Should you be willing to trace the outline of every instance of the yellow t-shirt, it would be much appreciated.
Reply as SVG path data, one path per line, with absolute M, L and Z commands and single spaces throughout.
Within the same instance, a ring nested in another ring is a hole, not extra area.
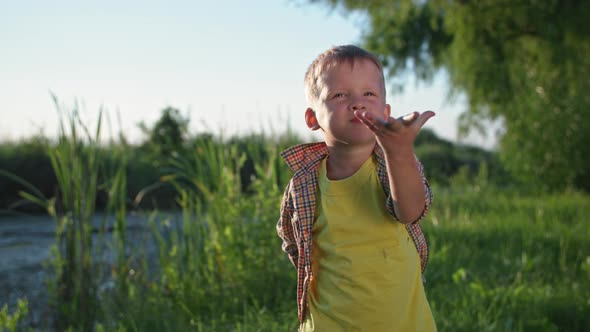
M 319 177 L 319 188 L 317 200 L 317 219 L 313 227 L 312 268 L 314 278 L 311 282 L 309 291 L 307 316 L 302 326 L 304 332 L 368 331 L 372 332 L 389 331 L 418 331 L 423 332 L 436 331 L 436 327 L 423 287 L 418 253 L 405 227 L 388 214 L 385 205 L 386 198 L 378 179 L 374 158 L 369 158 L 354 175 L 343 180 L 331 181 L 326 176 L 326 160 L 322 162 Z

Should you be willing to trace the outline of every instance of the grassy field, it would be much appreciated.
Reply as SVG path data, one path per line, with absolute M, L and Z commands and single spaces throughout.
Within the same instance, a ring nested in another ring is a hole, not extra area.
M 428 279 L 427 289 L 440 331 L 588 331 L 590 327 L 590 197 L 576 194 L 523 196 L 497 191 L 474 191 L 458 192 L 439 190 L 438 199 L 426 225 L 426 231 L 429 235 L 433 253 L 427 275 Z

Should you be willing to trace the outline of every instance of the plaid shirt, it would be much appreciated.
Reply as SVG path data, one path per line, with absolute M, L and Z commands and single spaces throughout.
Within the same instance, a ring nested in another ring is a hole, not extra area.
M 310 281 L 312 277 L 311 263 L 312 231 L 313 225 L 316 219 L 316 197 L 318 181 L 318 171 L 320 163 L 328 154 L 328 149 L 324 142 L 297 145 L 283 151 L 281 155 L 287 164 L 294 173 L 285 190 L 281 205 L 280 218 L 277 224 L 277 232 L 282 241 L 282 249 L 287 253 L 290 260 L 298 272 L 297 300 L 298 306 L 298 319 L 303 323 L 307 306 L 307 294 Z M 406 229 L 411 236 L 419 254 L 422 272 L 424 272 L 428 258 L 428 246 L 424 235 L 418 222 L 424 217 L 432 201 L 432 194 L 430 188 L 423 174 L 422 164 L 416 160 L 419 171 L 422 177 L 425 189 L 425 206 L 421 216 L 414 222 L 406 225 Z M 378 175 L 380 182 L 387 197 L 386 206 L 389 213 L 396 218 L 390 193 L 389 183 L 383 151 L 376 145 L 374 152 L 378 165 Z

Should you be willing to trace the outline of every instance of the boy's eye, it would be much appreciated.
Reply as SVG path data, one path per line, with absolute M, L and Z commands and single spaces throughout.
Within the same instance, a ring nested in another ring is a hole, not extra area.
M 340 98 L 345 96 L 345 94 L 343 93 L 335 93 L 333 96 L 333 98 Z
M 368 91 L 370 92 L 366 92 L 365 95 L 366 96 L 376 96 L 376 94 L 372 92 Z

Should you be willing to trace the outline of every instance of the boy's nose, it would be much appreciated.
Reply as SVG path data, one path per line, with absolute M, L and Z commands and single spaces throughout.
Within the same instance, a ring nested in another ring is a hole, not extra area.
M 351 108 L 353 111 L 357 110 L 361 110 L 365 109 L 364 103 L 359 99 L 354 99 L 351 104 Z

